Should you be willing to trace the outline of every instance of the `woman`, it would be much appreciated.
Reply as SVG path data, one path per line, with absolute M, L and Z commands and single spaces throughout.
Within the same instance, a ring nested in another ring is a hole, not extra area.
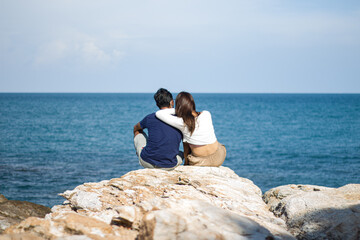
M 160 110 L 156 112 L 156 117 L 157 117 L 164 122 L 180 130 L 183 135 L 185 165 L 206 166 L 219 166 L 224 162 L 226 155 L 226 149 L 224 145 L 220 144 L 217 140 L 212 122 L 211 114 L 208 111 L 196 112 L 195 103 L 191 94 L 186 92 L 180 92 L 177 96 L 175 102 L 176 107 L 175 108 Z M 172 115 L 176 113 L 176 116 Z

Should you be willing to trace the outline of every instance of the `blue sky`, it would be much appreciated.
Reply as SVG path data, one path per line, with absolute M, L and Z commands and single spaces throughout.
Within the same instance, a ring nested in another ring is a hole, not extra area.
M 234 0 L 216 1 L 212 0 L 150 1 L 95 1 L 91 0 L 33 1 L 0 1 L 0 92 L 155 92 L 160 86 L 175 92 L 185 90 L 191 92 L 287 93 L 360 93 L 360 1 L 306 0 L 299 1 L 285 0 Z

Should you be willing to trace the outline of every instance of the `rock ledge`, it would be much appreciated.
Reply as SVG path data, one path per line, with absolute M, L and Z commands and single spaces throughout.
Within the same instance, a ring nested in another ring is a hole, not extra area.
M 130 172 L 119 178 L 93 183 L 86 183 L 61 194 L 66 200 L 63 205 L 54 206 L 45 218 L 30 217 L 18 224 L 8 227 L 0 237 L 1 240 L 26 239 L 88 240 L 157 239 L 263 239 L 337 239 L 360 240 L 360 184 L 350 184 L 340 188 L 331 188 L 308 185 L 286 185 L 269 190 L 262 196 L 261 190 L 249 180 L 238 176 L 231 169 L 224 167 L 206 167 L 180 166 L 172 172 L 155 169 L 143 169 Z M 0 205 L 8 200 L 0 195 Z
M 274 216 L 262 199 L 261 190 L 249 180 L 238 176 L 228 168 L 199 167 L 181 166 L 170 172 L 161 170 L 143 169 L 130 172 L 119 178 L 93 183 L 86 183 L 61 194 L 66 200 L 63 205 L 54 206 L 51 213 L 43 219 L 37 218 L 29 218 L 17 225 L 12 226 L 6 229 L 4 237 L 20 236 L 25 237 L 29 235 L 41 239 L 168 239 L 295 239 L 287 230 L 285 222 L 281 219 Z
M 289 231 L 299 239 L 335 239 L 360 240 L 360 184 L 350 184 L 339 188 L 331 188 L 309 185 L 289 185 L 277 187 L 266 192 L 263 197 L 269 208 L 275 215 L 286 221 Z

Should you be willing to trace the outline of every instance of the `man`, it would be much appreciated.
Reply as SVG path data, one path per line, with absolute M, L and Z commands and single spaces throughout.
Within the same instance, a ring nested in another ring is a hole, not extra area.
M 142 120 L 134 126 L 134 143 L 137 155 L 139 158 L 139 163 L 145 168 L 160 168 L 166 170 L 173 170 L 182 163 L 183 153 L 179 151 L 179 146 L 182 139 L 182 135 L 180 131 L 168 125 L 157 118 L 154 113 L 148 115 Z M 174 104 L 173 98 L 171 93 L 165 89 L 161 88 L 154 94 L 154 97 L 156 104 L 160 109 L 173 108 Z M 148 129 L 148 137 L 143 131 L 143 129 Z

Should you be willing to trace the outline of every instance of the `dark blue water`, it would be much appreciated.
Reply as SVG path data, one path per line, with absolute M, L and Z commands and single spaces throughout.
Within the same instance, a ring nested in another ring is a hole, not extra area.
M 56 195 L 83 183 L 119 177 L 129 171 L 140 168 L 133 148 L 132 135 L 132 127 L 147 114 L 157 110 L 151 94 L 0 94 L 0 192 L 10 199 L 25 200 L 49 206 L 62 203 L 63 199 Z M 224 165 L 231 168 L 240 176 L 250 179 L 264 191 L 276 186 L 288 184 L 312 184 L 333 187 L 337 187 L 350 183 L 360 183 L 360 94 L 332 95 L 314 94 L 194 94 L 198 110 L 209 110 L 212 114 L 218 140 L 227 146 L 227 155 Z

